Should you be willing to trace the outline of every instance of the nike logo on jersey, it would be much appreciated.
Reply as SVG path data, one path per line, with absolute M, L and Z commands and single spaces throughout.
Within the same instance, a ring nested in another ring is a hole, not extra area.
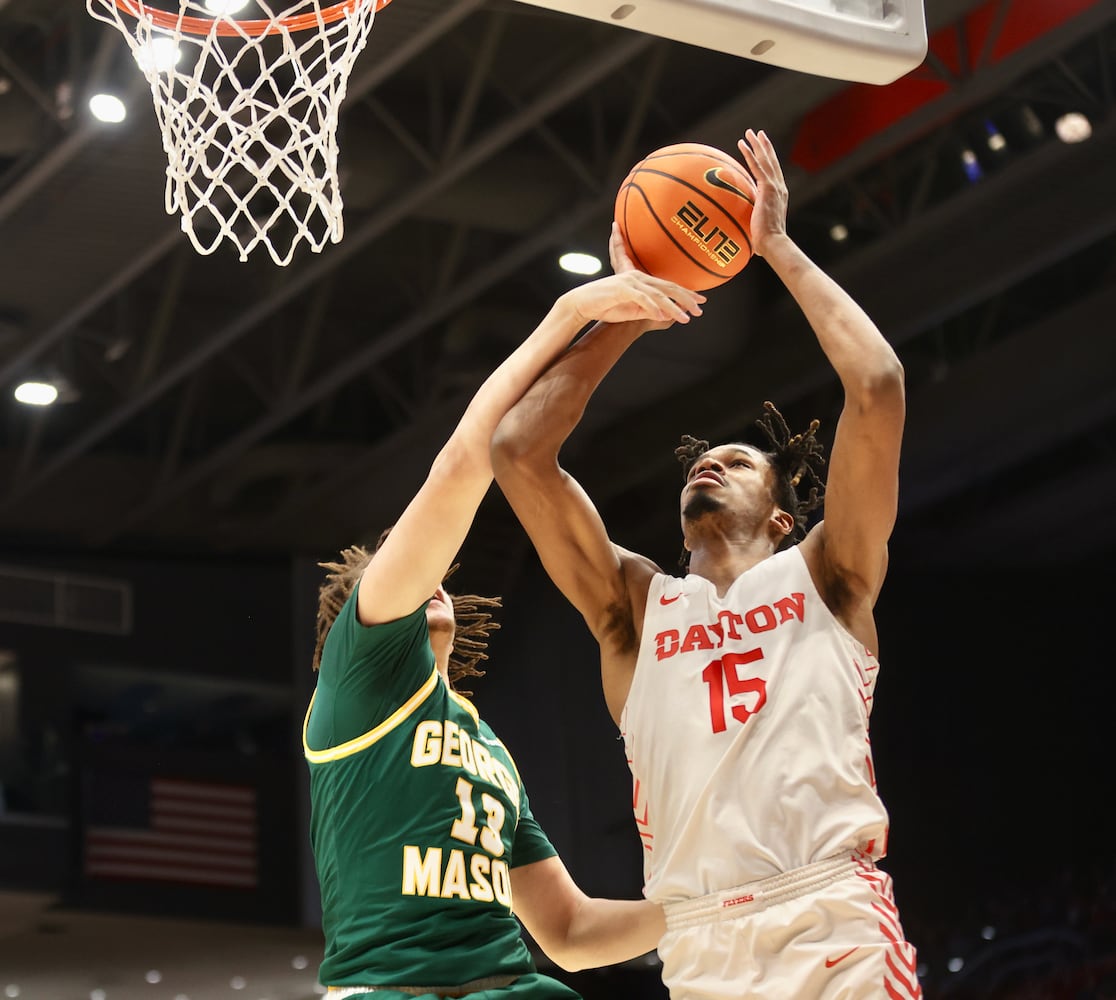
M 825 961 L 825 968 L 832 968 L 859 950 L 860 945 L 851 949 L 845 953 L 835 958 L 827 958 Z
M 681 595 L 682 594 L 678 594 L 668 599 L 665 595 L 660 596 L 659 601 L 662 606 L 666 606 L 673 603 L 678 600 Z
M 731 192 L 745 199 L 750 203 L 753 203 L 753 198 L 733 184 L 723 178 L 720 172 L 722 168 L 709 168 L 705 173 L 704 177 L 707 183 L 714 187 L 720 188 Z

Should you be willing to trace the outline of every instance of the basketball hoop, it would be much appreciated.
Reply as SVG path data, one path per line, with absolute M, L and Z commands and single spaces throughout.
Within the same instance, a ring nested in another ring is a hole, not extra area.
M 354 63 L 367 41 L 376 13 L 391 0 L 288 0 L 280 10 L 274 0 L 254 0 L 265 17 L 243 21 L 220 11 L 222 0 L 176 0 L 177 12 L 153 6 L 151 0 L 85 0 L 90 15 L 119 29 L 150 86 L 167 158 L 166 211 L 181 214 L 181 226 L 199 253 L 210 254 L 226 239 L 236 245 L 242 262 L 261 243 L 280 267 L 289 264 L 300 241 L 308 243 L 315 252 L 343 238 L 342 202 L 337 171 L 338 148 L 336 138 L 339 111 Z

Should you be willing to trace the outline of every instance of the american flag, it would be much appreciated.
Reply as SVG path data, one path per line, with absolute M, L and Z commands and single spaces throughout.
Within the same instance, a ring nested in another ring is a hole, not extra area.
M 257 887 L 257 816 L 255 791 L 251 787 L 136 775 L 98 774 L 91 783 L 84 846 L 84 873 L 88 878 L 179 883 L 252 890 Z

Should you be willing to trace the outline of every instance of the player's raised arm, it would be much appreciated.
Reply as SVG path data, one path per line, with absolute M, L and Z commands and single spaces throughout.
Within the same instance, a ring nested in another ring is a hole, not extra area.
M 645 275 L 625 274 L 602 278 L 562 294 L 533 333 L 485 380 L 432 464 L 428 476 L 361 577 L 358 599 L 359 618 L 365 625 L 391 621 L 408 614 L 432 597 L 462 544 L 482 499 L 493 481 L 489 442 L 500 418 L 587 323 L 597 320 L 686 321 L 697 304 L 684 289 Z
M 560 449 L 581 418 L 591 394 L 628 347 L 645 332 L 665 324 L 633 319 L 627 322 L 598 323 L 547 370 L 500 423 L 492 443 L 493 466 L 497 481 L 535 546 L 542 564 L 555 584 L 581 614 L 602 649 L 606 697 L 615 717 L 623 690 L 612 690 L 607 666 L 614 655 L 632 654 L 639 641 L 631 601 L 641 600 L 655 565 L 612 544 L 596 507 L 580 485 L 558 463 Z M 671 294 L 697 316 L 705 296 L 675 286 Z M 655 280 L 635 270 L 616 275 L 631 280 Z M 688 314 L 678 311 L 667 319 L 689 320 Z M 614 229 L 611 250 L 620 239 Z
M 898 469 L 905 410 L 903 369 L 897 355 L 867 314 L 840 286 L 805 255 L 786 233 L 787 189 L 779 162 L 767 134 L 749 130 L 738 146 L 757 183 L 757 197 L 751 221 L 754 250 L 774 269 L 802 310 L 844 389 L 844 402 L 830 456 L 825 495 L 824 541 L 818 536 L 803 542 L 808 559 L 819 557 L 829 578 L 823 583 L 840 581 L 833 589 L 870 608 L 878 593 L 886 567 L 886 546 L 895 522 L 898 497 Z

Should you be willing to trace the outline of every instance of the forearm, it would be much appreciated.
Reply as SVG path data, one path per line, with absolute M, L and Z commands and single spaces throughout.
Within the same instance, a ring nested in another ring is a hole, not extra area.
M 902 379 L 902 369 L 897 355 L 875 324 L 855 300 L 805 254 L 788 235 L 768 238 L 764 246 L 764 258 L 780 278 L 799 306 L 814 331 L 820 346 L 843 384 L 847 395 L 871 391 L 882 383 Z
M 665 930 L 665 920 L 661 907 L 645 900 L 618 900 L 587 897 L 572 918 L 565 939 L 551 958 L 568 971 L 607 966 L 632 959 L 655 949 Z
M 597 323 L 541 375 L 500 423 L 493 441 L 493 450 L 496 460 L 542 456 L 555 456 L 581 419 L 591 396 L 622 355 L 648 328 L 642 320 L 613 324 Z
M 461 455 L 467 452 L 467 460 L 475 474 L 491 478 L 490 441 L 500 420 L 555 358 L 567 348 L 584 323 L 565 295 L 558 299 L 532 333 L 485 381 L 474 396 L 446 447 Z

